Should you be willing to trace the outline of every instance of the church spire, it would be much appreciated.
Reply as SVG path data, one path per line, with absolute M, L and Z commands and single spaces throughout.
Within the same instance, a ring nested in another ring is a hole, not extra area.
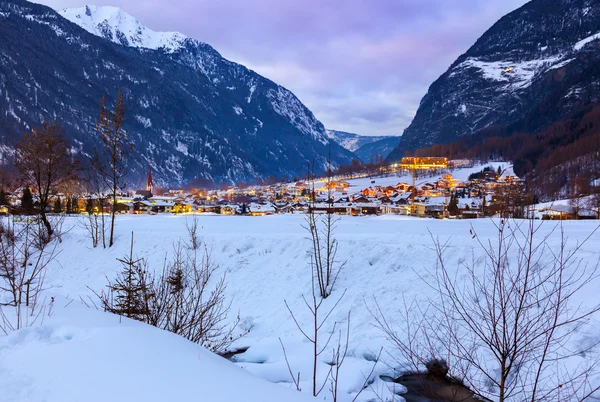
M 153 188 L 152 176 L 151 169 L 149 169 L 148 172 L 148 177 L 147 181 L 146 190 L 151 192 L 152 194 Z

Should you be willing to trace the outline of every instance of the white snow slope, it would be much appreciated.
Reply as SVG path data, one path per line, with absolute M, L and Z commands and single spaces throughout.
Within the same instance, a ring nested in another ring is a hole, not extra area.
M 166 401 L 200 401 L 223 402 L 242 401 L 269 402 L 292 401 L 296 402 L 309 401 L 308 397 L 256 378 L 244 370 L 199 346 L 171 333 L 131 320 L 89 309 L 76 302 L 69 304 L 65 299 L 55 298 L 54 313 L 41 324 L 0 337 L 0 399 L 4 402 L 43 401 L 47 402 Z

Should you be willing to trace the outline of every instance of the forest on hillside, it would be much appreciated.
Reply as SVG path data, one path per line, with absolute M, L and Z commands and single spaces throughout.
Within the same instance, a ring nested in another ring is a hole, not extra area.
M 514 125 L 501 127 L 489 127 L 476 134 L 463 137 L 451 144 L 439 144 L 414 151 L 414 156 L 437 156 L 455 159 L 462 158 L 489 160 L 499 159 L 513 161 L 516 175 L 527 179 L 529 191 L 542 199 L 554 199 L 590 193 L 593 189 L 590 183 L 600 177 L 600 102 L 583 108 L 570 117 L 533 132 L 523 128 L 528 126 L 526 120 Z

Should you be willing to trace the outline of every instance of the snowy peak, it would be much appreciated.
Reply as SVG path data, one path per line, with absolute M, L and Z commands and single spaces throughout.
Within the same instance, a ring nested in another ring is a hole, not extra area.
M 125 46 L 155 49 L 164 49 L 168 51 L 174 51 L 181 47 L 187 37 L 180 33 L 174 32 L 155 32 L 145 26 L 137 19 L 121 9 L 109 6 L 97 6 L 89 5 L 79 8 L 69 8 L 58 11 L 63 17 L 76 24 L 87 31 L 95 35 L 119 44 Z

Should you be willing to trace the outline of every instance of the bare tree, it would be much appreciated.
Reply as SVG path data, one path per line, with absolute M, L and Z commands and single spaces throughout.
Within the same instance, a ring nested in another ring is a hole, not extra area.
M 586 206 L 586 201 L 583 195 L 579 194 L 569 199 L 568 204 L 571 208 L 573 212 L 573 218 L 577 220 L 579 220 L 582 213 L 583 208 Z
M 22 177 L 24 183 L 33 187 L 37 194 L 39 215 L 46 228 L 49 240 L 54 231 L 47 217 L 46 212 L 49 205 L 49 197 L 61 186 L 73 179 L 76 174 L 79 164 L 74 159 L 60 126 L 56 123 L 49 123 L 45 122 L 42 127 L 25 134 L 17 147 L 16 165 Z
M 580 292 L 597 278 L 597 266 L 589 267 L 578 257 L 582 246 L 596 231 L 582 241 L 570 247 L 561 225 L 560 244 L 556 247 L 548 243 L 556 228 L 543 236 L 540 232 L 541 225 L 531 221 L 502 221 L 495 223 L 498 235 L 494 241 L 481 239 L 472 227 L 471 233 L 484 255 L 462 264 L 455 270 L 448 267 L 446 259 L 449 243 L 432 237 L 437 258 L 436 270 L 428 271 L 434 282 L 427 282 L 437 293 L 426 313 L 426 322 L 421 321 L 408 332 L 408 337 L 397 334 L 389 324 L 379 321 L 379 325 L 387 334 L 391 334 L 401 352 L 418 364 L 445 353 L 451 375 L 460 379 L 477 394 L 500 401 L 555 401 L 559 400 L 580 401 L 590 398 L 600 387 L 591 380 L 597 360 L 591 345 L 580 345 L 572 349 L 575 336 L 600 309 L 600 304 L 591 303 L 584 307 L 576 301 Z M 580 360 L 567 368 L 568 360 Z
M 106 230 L 105 209 L 107 205 L 107 199 L 105 183 L 101 175 L 100 175 L 91 166 L 86 172 L 87 191 L 90 196 L 88 202 L 87 215 L 82 216 L 80 220 L 80 226 L 84 228 L 90 237 L 92 243 L 92 247 L 95 248 L 100 244 L 106 249 Z
M 311 193 L 311 205 L 307 213 L 305 229 L 309 232 L 311 244 L 310 254 L 311 282 L 311 294 L 310 303 L 303 294 L 302 298 L 312 317 L 311 325 L 306 328 L 301 324 L 287 302 L 285 304 L 294 322 L 301 333 L 312 345 L 313 350 L 312 385 L 313 396 L 318 396 L 327 384 L 331 383 L 330 390 L 335 402 L 337 397 L 339 378 L 339 371 L 345 359 L 348 346 L 350 330 L 350 313 L 348 314 L 345 344 L 342 339 L 342 331 L 338 335 L 338 343 L 332 349 L 332 359 L 329 364 L 329 369 L 321 382 L 318 377 L 318 363 L 322 354 L 329 349 L 333 337 L 336 333 L 338 322 L 334 322 L 332 331 L 321 340 L 321 335 L 329 318 L 345 295 L 345 290 L 331 308 L 323 312 L 322 308 L 327 298 L 332 294 L 335 284 L 344 264 L 338 264 L 336 257 L 338 244 L 334 236 L 336 221 L 330 210 L 323 219 L 315 213 L 315 190 L 314 183 L 315 177 L 309 165 L 307 179 L 308 187 Z M 327 172 L 327 186 L 329 198 L 328 203 L 332 206 L 332 195 L 331 191 L 332 173 L 331 165 L 329 160 Z M 289 362 L 285 356 L 289 371 L 298 391 L 300 372 L 297 378 L 293 375 Z M 285 355 L 285 348 L 280 339 L 280 341 Z
M 121 91 L 119 91 L 117 101 L 114 112 L 107 109 L 105 98 L 102 98 L 100 106 L 100 115 L 96 127 L 100 139 L 103 147 L 99 153 L 96 149 L 92 161 L 92 165 L 95 172 L 101 177 L 104 182 L 104 187 L 109 190 L 112 206 L 109 243 L 110 248 L 114 243 L 114 231 L 115 219 L 117 211 L 117 194 L 124 189 L 126 185 L 124 180 L 128 172 L 126 161 L 128 154 L 133 150 L 133 143 L 129 140 L 127 131 L 124 130 L 123 126 L 126 110 Z
M 330 349 L 331 341 L 336 331 L 338 323 L 334 322 L 331 332 L 321 340 L 321 335 L 328 320 L 344 296 L 346 292 L 345 290 L 338 300 L 334 303 L 332 307 L 323 312 L 322 308 L 326 299 L 319 296 L 319 286 L 315 283 L 316 274 L 313 266 L 311 303 L 303 296 L 303 300 L 312 317 L 310 326 L 305 328 L 298 320 L 295 314 L 286 301 L 285 304 L 294 322 L 301 333 L 308 341 L 312 346 L 312 394 L 316 397 L 321 393 L 330 380 L 332 374 L 337 365 L 342 365 L 345 355 L 339 355 L 340 350 L 346 349 L 349 335 L 350 316 L 348 314 L 348 327 L 346 331 L 346 346 L 339 345 L 333 347 L 334 353 L 334 359 L 329 366 L 329 369 L 322 381 L 319 380 L 318 365 L 321 355 Z M 337 384 L 338 376 L 335 377 L 336 382 L 331 391 L 337 394 Z M 334 371 L 339 374 L 339 367 Z M 334 352 L 337 350 L 338 354 Z
M 331 188 L 332 179 L 331 172 L 331 168 L 329 168 L 326 184 L 328 195 L 328 200 L 329 210 L 323 215 L 315 213 L 315 200 L 312 198 L 310 207 L 307 213 L 304 228 L 309 232 L 311 243 L 311 265 L 318 287 L 318 292 L 321 298 L 325 299 L 330 295 L 343 268 L 346 263 L 337 261 L 338 240 L 335 237 L 335 231 L 338 220 L 333 213 L 333 194 Z M 308 186 L 313 194 L 315 193 L 314 181 L 314 177 L 309 167 L 308 178 L 308 182 L 314 183 Z
M 40 241 L 40 233 L 43 229 L 39 221 L 26 222 L 18 224 L 10 217 L 5 225 L 3 222 L 0 226 L 0 299 L 7 302 L 0 303 L 0 331 L 5 333 L 31 325 L 38 320 L 44 310 L 41 306 L 40 294 L 44 288 L 45 273 L 49 264 L 56 256 L 56 243 L 50 244 L 46 241 Z M 11 309 L 11 313 L 6 313 L 7 306 Z

